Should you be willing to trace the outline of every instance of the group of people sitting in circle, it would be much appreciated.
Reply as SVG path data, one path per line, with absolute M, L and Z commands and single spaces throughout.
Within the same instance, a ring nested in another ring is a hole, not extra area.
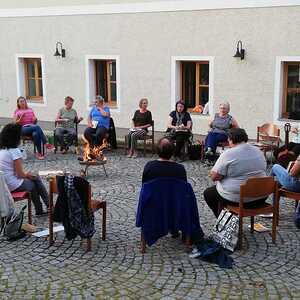
M 216 184 L 204 190 L 204 199 L 217 218 L 224 204 L 228 203 L 238 205 L 239 201 L 240 186 L 250 177 L 259 177 L 267 175 L 265 155 L 256 147 L 248 143 L 248 136 L 244 129 L 240 128 L 234 118 L 229 114 L 230 108 L 229 103 L 221 103 L 218 111 L 209 125 L 211 129 L 205 139 L 205 148 L 207 155 L 214 154 L 219 143 L 228 142 L 229 148 L 220 155 L 210 173 L 210 177 Z M 14 114 L 14 123 L 7 124 L 2 130 L 0 136 L 0 171 L 4 172 L 6 183 L 10 191 L 30 191 L 37 215 L 45 214 L 41 200 L 47 207 L 49 197 L 46 189 L 38 175 L 23 170 L 23 155 L 19 147 L 22 136 L 31 135 L 38 152 L 36 158 L 43 159 L 42 146 L 47 143 L 45 135 L 37 123 L 37 119 L 32 109 L 28 107 L 25 97 L 19 97 L 17 101 L 17 108 Z M 175 110 L 170 113 L 167 132 L 163 138 L 159 140 L 157 146 L 159 158 L 146 164 L 143 174 L 142 182 L 159 177 L 176 177 L 186 181 L 187 175 L 184 166 L 170 158 L 180 159 L 182 149 L 186 140 L 190 137 L 192 128 L 192 120 L 184 102 L 178 101 L 175 106 Z M 88 118 L 88 126 L 84 132 L 84 137 L 92 145 L 100 145 L 108 133 L 109 125 L 110 111 L 103 98 L 99 96 L 95 100 L 95 105 L 91 108 Z M 137 142 L 141 137 L 145 135 L 152 124 L 152 115 L 148 108 L 148 100 L 144 98 L 139 101 L 139 109 L 135 111 L 132 121 L 132 128 L 128 133 L 128 157 L 135 157 Z M 56 134 L 61 143 L 63 154 L 69 149 L 62 137 L 66 133 L 75 136 L 74 122 L 80 122 L 83 118 L 78 116 L 76 111 L 73 107 L 74 99 L 66 96 L 64 107 L 59 110 L 56 120 Z M 299 156 L 290 172 L 278 164 L 273 165 L 271 175 L 276 176 L 280 184 L 287 189 L 296 192 L 300 192 L 300 156 Z M 246 207 L 254 207 L 263 203 L 267 199 L 248 199 L 245 204 Z

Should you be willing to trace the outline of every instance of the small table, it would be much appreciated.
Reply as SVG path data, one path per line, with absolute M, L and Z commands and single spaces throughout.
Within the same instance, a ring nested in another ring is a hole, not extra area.
M 85 168 L 80 171 L 81 175 L 82 176 L 87 177 L 88 175 L 88 168 L 92 166 L 102 166 L 106 177 L 108 177 L 105 167 L 106 162 L 107 164 L 107 159 L 103 159 L 105 160 L 96 160 L 80 161 L 79 164 L 85 166 Z

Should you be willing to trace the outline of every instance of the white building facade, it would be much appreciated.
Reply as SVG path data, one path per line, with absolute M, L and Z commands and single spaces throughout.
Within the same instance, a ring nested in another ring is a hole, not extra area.
M 186 101 L 192 114 L 194 133 L 206 134 L 208 121 L 216 112 L 219 103 L 227 101 L 231 104 L 231 113 L 251 137 L 255 137 L 257 125 L 272 122 L 282 125 L 288 120 L 297 123 L 300 117 L 300 1 L 279 0 L 239 1 L 199 1 L 190 0 L 180 1 L 132 1 L 60 0 L 45 1 L 31 0 L 21 2 L 16 0 L 3 0 L 0 4 L 0 118 L 11 117 L 16 107 L 17 96 L 25 95 L 40 120 L 53 122 L 58 110 L 62 107 L 65 95 L 75 98 L 75 107 L 80 115 L 86 117 L 95 96 L 100 94 L 108 101 L 116 126 L 120 128 L 128 128 L 133 114 L 141 97 L 149 98 L 149 105 L 157 130 L 165 131 L 168 115 L 174 108 L 175 102 L 180 99 Z M 234 57 L 238 40 L 242 40 L 242 46 L 245 51 L 245 60 Z M 54 56 L 57 47 L 61 55 L 61 48 L 65 49 L 65 57 Z M 200 112 L 207 102 L 209 116 Z

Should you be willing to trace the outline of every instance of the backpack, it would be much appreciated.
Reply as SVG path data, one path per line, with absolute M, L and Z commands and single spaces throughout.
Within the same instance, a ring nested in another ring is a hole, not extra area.
M 24 217 L 24 210 L 26 209 L 26 205 L 24 206 L 23 206 L 19 213 L 12 215 L 9 217 L 5 218 L 5 219 L 0 230 L 0 235 L 3 230 L 3 235 L 6 236 L 8 241 L 14 241 L 24 237 L 26 233 L 22 228 L 23 221 Z

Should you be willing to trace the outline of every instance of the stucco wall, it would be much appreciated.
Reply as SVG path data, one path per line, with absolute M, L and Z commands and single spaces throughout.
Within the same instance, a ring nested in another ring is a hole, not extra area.
M 85 55 L 120 55 L 121 89 L 121 104 L 119 113 L 112 112 L 118 127 L 129 127 L 131 117 L 139 99 L 146 95 L 149 99 L 157 130 L 164 130 L 168 114 L 171 108 L 171 56 L 214 56 L 214 106 L 224 100 L 231 102 L 232 114 L 245 129 L 254 137 L 257 124 L 273 121 L 274 84 L 276 56 L 291 56 L 300 55 L 299 22 L 300 7 L 283 8 L 245 9 L 167 13 L 104 15 L 20 18 L 0 19 L 0 42 L 1 46 L 0 67 L 0 87 L 1 107 L 0 116 L 10 116 L 14 108 L 17 95 L 16 80 L 16 53 L 35 53 L 44 55 L 47 91 L 47 107 L 34 107 L 39 118 L 45 120 L 53 120 L 66 95 L 74 95 L 76 108 L 82 115 L 87 116 L 85 81 Z M 242 39 L 246 50 L 246 58 L 243 62 L 233 58 L 237 39 Z M 193 116 L 195 132 L 206 133 L 208 119 L 200 116 Z M 57 40 L 62 41 L 67 51 L 67 58 L 58 61 L 53 55 Z

